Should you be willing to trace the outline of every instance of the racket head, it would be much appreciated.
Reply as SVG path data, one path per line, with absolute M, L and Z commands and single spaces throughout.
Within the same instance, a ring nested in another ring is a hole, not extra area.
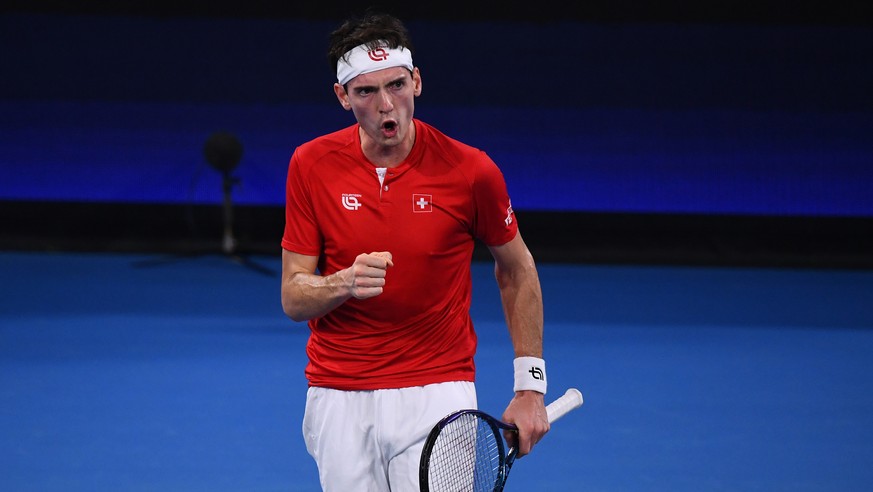
M 422 492 L 455 492 L 459 490 L 478 492 L 501 492 L 516 455 L 516 451 L 513 447 L 507 451 L 502 434 L 503 430 L 518 431 L 514 425 L 504 423 L 481 411 L 469 409 L 452 413 L 438 422 L 431 431 L 426 439 L 422 453 L 419 476 L 420 488 Z

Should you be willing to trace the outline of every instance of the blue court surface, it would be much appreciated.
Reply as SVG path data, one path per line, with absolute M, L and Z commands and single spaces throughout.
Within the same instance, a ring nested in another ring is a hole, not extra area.
M 540 264 L 546 311 L 546 356 L 550 378 L 549 400 L 576 386 L 585 396 L 585 406 L 558 421 L 533 454 L 515 462 L 506 491 L 868 491 L 873 483 L 873 271 L 651 266 Z M 304 377 L 306 326 L 284 318 L 279 302 L 279 278 L 262 275 L 216 255 L 142 266 L 147 255 L 0 252 L 0 478 L 2 491 L 318 491 L 317 470 L 304 449 L 300 429 L 306 385 Z M 500 414 L 511 395 L 511 351 L 489 263 L 475 263 L 473 315 L 480 334 L 478 390 L 482 409 Z M 259 264 L 279 270 L 279 255 L 254 257 Z

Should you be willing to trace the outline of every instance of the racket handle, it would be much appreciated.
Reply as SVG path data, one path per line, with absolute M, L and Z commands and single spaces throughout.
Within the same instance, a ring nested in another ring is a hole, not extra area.
M 556 421 L 572 410 L 573 410 L 579 407 L 583 404 L 583 398 L 581 392 L 575 388 L 570 388 L 560 397 L 548 405 L 546 408 L 548 419 L 550 424 Z

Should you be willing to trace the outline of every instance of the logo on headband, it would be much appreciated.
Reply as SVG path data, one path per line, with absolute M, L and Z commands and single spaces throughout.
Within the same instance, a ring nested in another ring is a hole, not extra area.
M 384 61 L 388 58 L 389 54 L 384 48 L 378 48 L 373 50 L 368 51 L 368 55 L 371 60 L 376 61 Z

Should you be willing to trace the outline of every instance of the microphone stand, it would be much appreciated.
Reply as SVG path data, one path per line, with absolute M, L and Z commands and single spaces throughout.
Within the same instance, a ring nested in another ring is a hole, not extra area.
M 235 136 L 228 133 L 221 132 L 213 134 L 207 141 L 204 150 L 205 157 L 211 166 L 222 173 L 223 207 L 223 233 L 221 247 L 221 251 L 224 256 L 234 262 L 259 273 L 270 276 L 275 276 L 276 272 L 253 261 L 237 252 L 238 243 L 233 232 L 233 214 L 232 191 L 233 187 L 240 183 L 240 179 L 231 175 L 231 171 L 236 167 L 242 155 L 242 146 Z M 135 263 L 136 266 L 147 266 L 169 262 L 172 259 L 158 259 L 146 260 Z M 203 256 L 215 253 L 213 252 L 200 252 L 202 253 L 176 255 L 170 258 Z
M 227 169 L 223 173 L 223 217 L 224 221 L 222 245 L 223 254 L 229 259 L 243 266 L 263 274 L 272 276 L 276 274 L 274 271 L 251 261 L 248 257 L 240 255 L 236 250 L 237 246 L 237 241 L 233 233 L 233 208 L 231 192 L 234 185 L 239 184 L 240 180 L 232 176 Z

